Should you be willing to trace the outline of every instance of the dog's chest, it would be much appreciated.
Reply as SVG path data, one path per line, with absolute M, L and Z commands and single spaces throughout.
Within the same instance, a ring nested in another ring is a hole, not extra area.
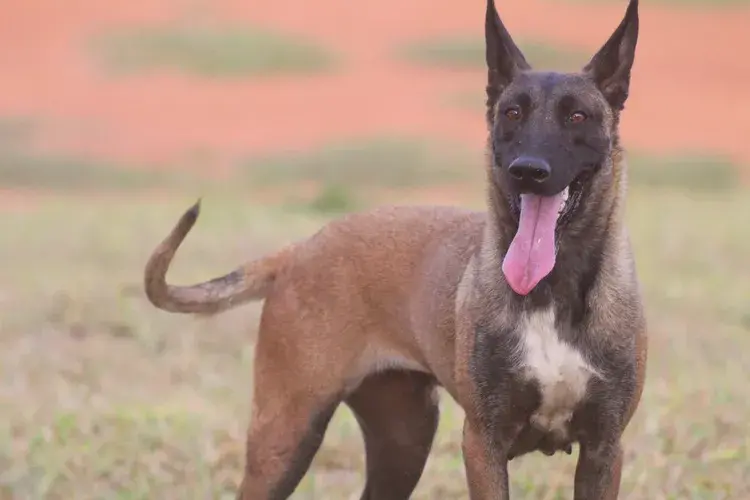
M 588 364 L 580 351 L 571 345 L 561 340 L 555 325 L 555 310 L 551 309 L 530 313 L 524 317 L 520 327 L 521 375 L 524 379 L 537 383 L 540 393 L 540 405 L 531 416 L 530 421 L 532 426 L 546 433 L 550 433 L 561 439 L 568 439 L 568 425 L 574 411 L 585 395 L 590 378 L 597 375 L 595 369 Z

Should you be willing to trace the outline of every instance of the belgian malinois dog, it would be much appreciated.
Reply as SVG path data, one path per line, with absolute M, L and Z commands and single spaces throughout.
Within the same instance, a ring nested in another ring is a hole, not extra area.
M 618 495 L 622 463 L 621 437 L 639 402 L 646 368 L 646 330 L 638 282 L 624 219 L 626 171 L 618 136 L 618 121 L 627 98 L 638 33 L 638 1 L 631 0 L 623 21 L 587 65 L 577 73 L 534 72 L 499 18 L 492 0 L 487 0 L 486 25 L 488 156 L 487 213 L 444 207 L 388 207 L 341 217 L 310 237 L 216 279 L 192 286 L 169 286 L 164 279 L 175 252 L 198 218 L 199 204 L 189 209 L 147 262 L 144 287 L 150 300 L 157 308 L 180 313 L 213 314 L 252 300 L 265 299 L 255 351 L 253 410 L 247 438 L 246 466 L 237 497 L 246 500 L 285 499 L 292 494 L 315 455 L 334 410 L 344 401 L 360 422 L 365 441 L 367 474 L 363 500 L 407 500 L 422 474 L 438 423 L 437 386 L 441 386 L 464 408 L 463 453 L 471 500 L 509 499 L 508 460 L 538 449 L 548 455 L 580 445 L 574 488 L 576 500 L 616 499 Z

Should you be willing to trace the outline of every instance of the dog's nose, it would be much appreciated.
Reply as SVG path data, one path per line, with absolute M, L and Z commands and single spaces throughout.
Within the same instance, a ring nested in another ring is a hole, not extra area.
M 519 157 L 508 166 L 510 176 L 516 180 L 524 182 L 532 181 L 535 183 L 542 183 L 550 177 L 551 173 L 551 168 L 548 162 L 540 158 L 528 157 Z

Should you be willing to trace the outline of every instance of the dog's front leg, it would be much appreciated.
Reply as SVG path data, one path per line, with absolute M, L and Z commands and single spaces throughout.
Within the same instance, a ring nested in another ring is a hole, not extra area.
M 616 500 L 618 496 L 621 475 L 622 459 L 622 449 L 618 439 L 613 441 L 594 443 L 581 442 L 580 453 L 575 475 L 574 494 L 575 500 Z
M 496 446 L 494 439 L 485 432 L 481 426 L 466 419 L 464 423 L 462 449 L 467 478 L 470 500 L 509 500 L 509 485 L 507 452 Z

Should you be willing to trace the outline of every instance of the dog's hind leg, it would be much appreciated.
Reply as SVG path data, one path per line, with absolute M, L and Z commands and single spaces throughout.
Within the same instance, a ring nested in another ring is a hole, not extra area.
M 310 464 L 322 442 L 328 423 L 337 405 L 317 409 L 317 414 L 310 415 L 310 406 L 298 406 L 290 404 L 278 407 L 280 413 L 275 420 L 259 418 L 254 415 L 247 441 L 245 471 L 237 496 L 238 500 L 266 499 L 271 500 L 285 500 L 290 497 L 309 468 Z
M 336 370 L 336 360 L 326 359 L 321 352 L 314 352 L 315 346 L 309 342 L 308 330 L 292 320 L 292 314 L 278 320 L 276 315 L 264 314 L 256 346 L 254 369 L 254 389 L 251 419 L 248 432 L 244 475 L 237 496 L 237 500 L 284 500 L 290 497 L 307 471 L 323 439 L 327 426 L 341 399 L 343 392 L 343 378 Z M 320 325 L 311 325 L 311 329 L 317 329 Z
M 367 477 L 362 500 L 408 500 L 421 476 L 432 445 L 439 419 L 439 410 L 434 378 L 422 373 L 403 371 L 388 371 L 368 377 L 346 401 L 354 413 L 362 429 L 365 441 Z
M 256 393 L 262 392 L 263 401 L 254 398 L 253 411 L 246 446 L 246 459 L 244 475 L 237 496 L 237 500 L 284 500 L 290 497 L 309 468 L 310 464 L 321 444 L 328 424 L 338 404 L 336 400 L 322 401 L 305 394 L 298 393 L 291 387 L 280 387 L 278 392 L 266 390 L 260 392 L 256 383 Z

